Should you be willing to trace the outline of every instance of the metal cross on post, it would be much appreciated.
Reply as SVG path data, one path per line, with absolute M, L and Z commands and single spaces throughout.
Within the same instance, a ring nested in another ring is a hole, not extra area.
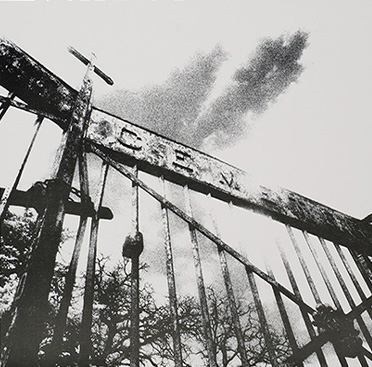
M 24 273 L 20 279 L 15 298 L 12 306 L 13 314 L 2 352 L 1 359 L 3 367 L 17 367 L 21 366 L 36 367 L 38 363 L 38 355 L 39 345 L 43 336 L 46 315 L 48 314 L 48 296 L 55 265 L 57 251 L 60 243 L 64 217 L 73 179 L 77 158 L 80 150 L 83 146 L 84 133 L 86 129 L 91 107 L 92 85 L 91 74 L 92 70 L 112 86 L 113 80 L 105 74 L 93 64 L 93 59 L 89 60 L 72 47 L 68 50 L 88 67 L 84 77 L 82 86 L 78 94 L 61 151 L 61 158 L 57 172 L 54 179 L 48 181 L 46 189 L 46 207 L 39 215 L 40 228 L 31 246 L 31 253 Z

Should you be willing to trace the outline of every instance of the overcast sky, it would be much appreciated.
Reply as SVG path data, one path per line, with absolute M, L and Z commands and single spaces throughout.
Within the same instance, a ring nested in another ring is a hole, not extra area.
M 307 43 L 298 61 L 303 68 L 296 82 L 292 83 L 261 113 L 248 112 L 244 115 L 240 137 L 222 146 L 204 144 L 203 148 L 226 161 L 251 173 L 264 185 L 278 185 L 295 191 L 359 218 L 372 212 L 372 176 L 370 167 L 372 130 L 370 119 L 372 90 L 371 83 L 372 1 L 202 1 L 70 1 L 0 2 L 2 18 L 0 31 L 74 87 L 78 88 L 85 68 L 67 52 L 67 46 L 71 44 L 87 56 L 92 50 L 97 56 L 97 64 L 115 80 L 114 87 L 106 86 L 97 76 L 95 97 L 97 102 L 106 101 L 112 96 L 120 100 L 120 95 L 142 93 L 162 87 L 176 71 L 181 72 L 198 57 L 207 57 L 214 53 L 217 65 L 203 108 L 225 93 L 237 69 L 242 68 L 255 54 L 257 47 L 265 39 L 276 40 L 283 36 L 289 38 L 299 31 L 308 34 Z M 141 115 L 127 112 L 136 123 L 141 124 Z M 124 101 L 121 116 L 126 116 Z

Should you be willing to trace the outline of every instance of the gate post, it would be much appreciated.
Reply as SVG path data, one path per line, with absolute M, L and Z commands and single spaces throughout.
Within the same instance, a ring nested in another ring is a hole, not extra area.
M 1 360 L 4 367 L 17 367 L 21 366 L 36 367 L 38 363 L 38 355 L 39 345 L 44 333 L 46 317 L 48 312 L 48 296 L 54 269 L 56 256 L 60 242 L 65 210 L 65 205 L 68 199 L 75 169 L 78 151 L 82 146 L 85 127 L 90 108 L 92 89 L 92 83 L 88 73 L 95 67 L 90 62 L 75 104 L 62 152 L 62 156 L 55 179 L 50 181 L 47 188 L 46 199 L 47 204 L 41 216 L 41 228 L 34 241 L 26 269 L 20 280 L 13 306 L 14 311 L 10 327 L 8 331 L 2 352 Z

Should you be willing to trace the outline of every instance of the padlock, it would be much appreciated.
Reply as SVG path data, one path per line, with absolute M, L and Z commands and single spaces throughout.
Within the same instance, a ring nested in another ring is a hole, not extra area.
M 126 237 L 123 245 L 122 252 L 123 257 L 130 258 L 137 257 L 142 253 L 143 249 L 143 236 L 141 232 L 137 232 L 134 236 L 130 235 Z

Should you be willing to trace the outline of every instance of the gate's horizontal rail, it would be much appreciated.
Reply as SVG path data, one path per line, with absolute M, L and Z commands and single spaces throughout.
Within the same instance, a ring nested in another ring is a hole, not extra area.
M 187 183 L 192 190 L 209 193 L 218 198 L 242 207 L 252 209 L 269 216 L 278 221 L 306 231 L 365 253 L 372 254 L 372 227 L 368 224 L 293 192 L 280 188 L 272 189 L 256 184 L 247 173 L 206 154 L 166 138 L 95 108 L 92 113 L 87 135 L 87 139 L 105 149 L 105 152 L 117 161 L 129 164 L 136 162 L 140 169 L 153 174 L 163 175 L 166 179 L 182 185 Z
M 51 72 L 16 45 L 7 39 L 0 38 L 0 84 L 10 91 L 15 92 L 16 96 L 27 102 L 31 108 L 40 109 L 55 116 L 60 119 L 68 117 L 72 112 L 78 92 L 71 87 L 61 79 Z
M 244 172 L 205 154 L 160 136 L 145 129 L 96 109 L 92 115 L 92 120 L 89 128 L 88 139 L 106 149 L 114 159 L 124 162 L 137 162 L 140 169 L 153 173 L 157 171 L 167 179 L 183 185 L 187 183 L 191 189 L 211 194 L 223 200 L 230 201 L 239 206 L 253 209 L 291 226 L 301 229 L 356 250 L 372 255 L 372 227 L 368 224 L 293 192 L 283 189 L 270 189 L 253 183 L 251 178 Z M 0 38 L 0 84 L 28 103 L 30 108 L 38 109 L 54 116 L 60 126 L 65 128 L 66 120 L 72 110 L 77 92 L 14 44 L 9 41 Z
M 12 195 L 10 201 L 10 205 L 17 206 L 27 207 L 31 207 L 41 212 L 45 204 L 41 196 L 35 195 L 31 192 L 25 191 L 15 190 Z M 66 204 L 65 210 L 67 214 L 92 217 L 94 213 L 93 203 L 89 203 L 83 204 L 79 202 L 71 201 L 69 200 Z M 111 210 L 107 207 L 100 207 L 98 214 L 100 219 L 105 219 L 109 220 L 113 219 L 113 214 Z M 0 199 L 5 191 L 5 189 L 0 187 Z
M 67 125 L 65 121 L 59 119 L 54 115 L 38 109 L 32 108 L 28 105 L 24 103 L 12 100 L 10 97 L 0 96 L 0 102 L 3 103 L 9 103 L 9 106 L 28 112 L 47 118 L 54 122 L 65 130 Z

